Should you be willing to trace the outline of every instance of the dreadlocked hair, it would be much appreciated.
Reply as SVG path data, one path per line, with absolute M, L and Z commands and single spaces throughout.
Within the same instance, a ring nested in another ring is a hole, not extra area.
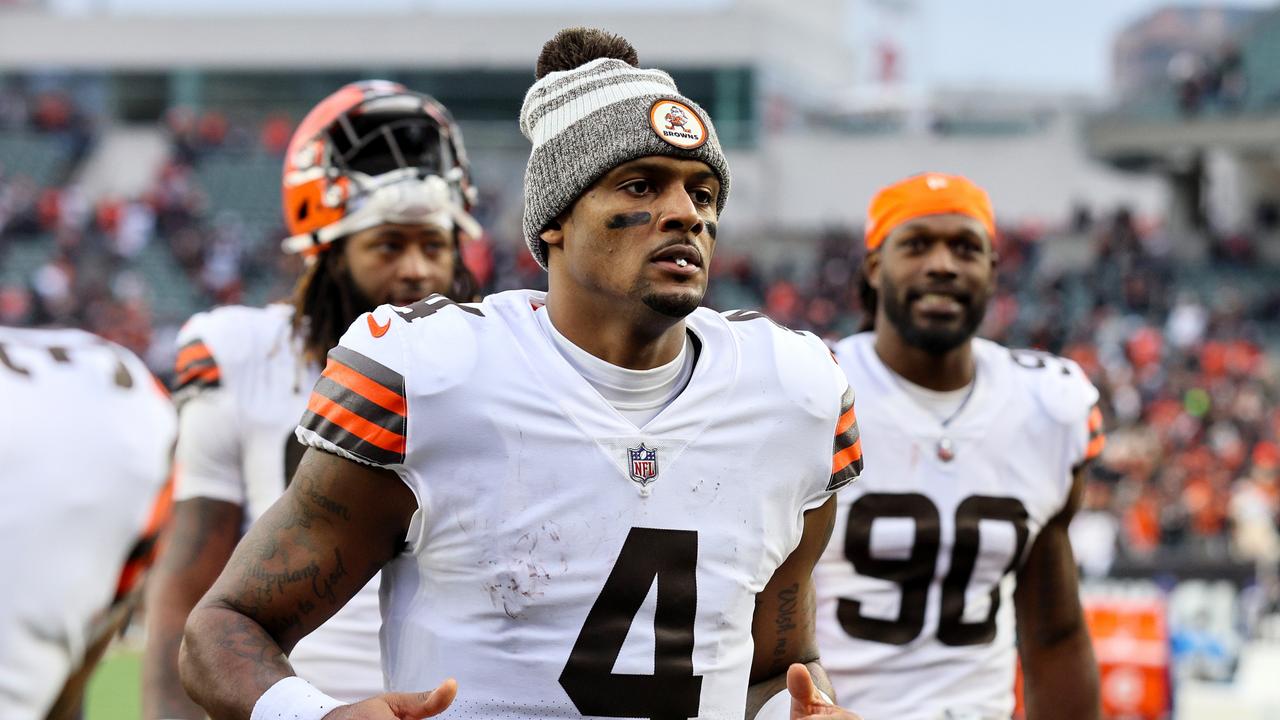
M 365 296 L 355 284 L 348 270 L 341 261 L 346 238 L 335 241 L 310 264 L 294 288 L 292 302 L 294 309 L 292 324 L 294 336 L 301 339 L 304 358 L 322 365 L 329 351 L 336 346 L 351 324 L 363 313 L 374 309 L 374 302 Z M 455 231 L 454 256 L 454 271 L 451 286 L 446 295 L 456 302 L 472 302 L 479 299 L 479 282 L 463 261 L 459 245 L 460 239 Z
M 858 332 L 867 332 L 875 329 L 878 298 L 877 291 L 870 285 L 865 268 L 859 270 L 857 277 L 857 289 L 862 311 L 862 318 Z

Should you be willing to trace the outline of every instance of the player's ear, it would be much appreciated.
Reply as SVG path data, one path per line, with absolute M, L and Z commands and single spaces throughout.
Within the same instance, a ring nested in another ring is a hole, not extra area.
M 539 238 L 549 246 L 563 246 L 564 238 L 564 231 L 559 217 L 550 221 L 546 227 L 540 232 Z
M 865 257 L 863 263 L 863 272 L 869 286 L 878 292 L 880 288 L 880 279 L 881 255 L 878 248 L 868 253 Z

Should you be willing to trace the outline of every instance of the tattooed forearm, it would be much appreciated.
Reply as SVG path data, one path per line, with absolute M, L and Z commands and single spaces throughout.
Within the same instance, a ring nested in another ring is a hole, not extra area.
M 799 608 L 799 584 L 793 584 L 778 591 L 778 609 L 774 622 L 777 634 L 773 655 L 776 660 L 784 660 L 791 656 L 788 640 L 791 632 L 796 629 L 795 619 Z
M 274 683 L 278 675 L 293 673 L 282 650 L 261 626 L 231 608 L 227 608 L 230 614 L 223 628 L 225 634 L 217 641 L 220 648 L 237 657 L 252 662 L 259 671 L 260 677 L 265 677 L 269 674 L 274 677 L 269 682 Z M 262 686 L 263 691 L 271 685 Z
M 295 674 L 281 648 L 259 624 L 232 608 L 214 605 L 200 607 L 193 613 L 186 632 L 180 663 L 183 682 L 188 694 L 213 717 L 248 717 L 257 698 L 279 680 Z

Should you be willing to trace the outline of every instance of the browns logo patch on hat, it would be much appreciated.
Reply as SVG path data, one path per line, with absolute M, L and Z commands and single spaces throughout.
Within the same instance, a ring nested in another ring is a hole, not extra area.
M 663 99 L 655 102 L 650 108 L 649 117 L 650 126 L 658 137 L 677 148 L 692 150 L 701 146 L 707 141 L 708 135 L 706 128 L 698 114 L 685 104 L 676 100 Z

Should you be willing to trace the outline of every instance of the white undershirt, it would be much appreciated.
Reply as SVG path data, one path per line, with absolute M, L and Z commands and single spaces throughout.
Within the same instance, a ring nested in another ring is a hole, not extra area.
M 677 357 L 667 364 L 648 370 L 633 370 L 611 364 L 582 349 L 561 334 L 553 325 L 544 306 L 534 314 L 555 347 L 576 371 L 593 386 L 605 400 L 621 414 L 639 428 L 645 425 L 673 402 L 687 384 L 693 372 L 695 355 L 690 337 L 686 332 L 684 344 Z
M 973 381 L 958 389 L 949 391 L 935 391 L 913 383 L 894 373 L 895 378 L 900 386 L 909 397 L 921 407 L 934 416 L 942 423 L 946 424 L 961 408 L 968 397 L 973 385 Z

